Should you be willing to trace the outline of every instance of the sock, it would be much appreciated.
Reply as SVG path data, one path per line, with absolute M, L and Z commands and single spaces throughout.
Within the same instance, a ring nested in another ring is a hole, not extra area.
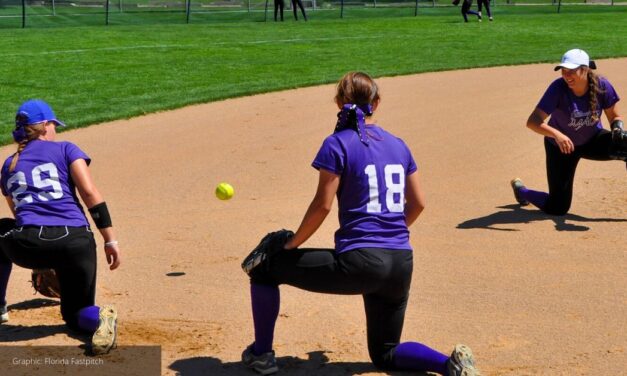
M 79 328 L 87 332 L 92 333 L 96 331 L 99 325 L 99 310 L 100 310 L 98 306 L 88 306 L 80 310 L 78 314 L 78 324 Z
M 0 266 L 0 306 L 5 306 L 7 303 L 6 298 L 6 294 L 8 283 L 12 268 L 12 263 L 1 263 Z
M 275 325 L 279 313 L 280 303 L 280 294 L 278 286 L 263 285 L 251 283 L 251 297 L 255 336 L 253 351 L 254 355 L 259 355 L 272 351 L 273 337 Z
M 409 370 L 435 372 L 443 375 L 447 375 L 446 364 L 449 357 L 420 343 L 414 342 L 406 342 L 398 344 L 394 350 L 393 363 L 398 369 Z
M 532 204 L 542 210 L 545 206 L 549 196 L 547 193 L 538 191 L 531 190 L 524 187 L 519 190 L 519 196 Z

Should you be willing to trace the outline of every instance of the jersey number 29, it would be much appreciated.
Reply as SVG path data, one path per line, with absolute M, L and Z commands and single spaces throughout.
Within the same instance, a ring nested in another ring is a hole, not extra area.
M 399 164 L 391 164 L 384 167 L 384 176 L 386 189 L 385 200 L 387 209 L 391 212 L 404 212 L 404 201 L 405 175 L 403 166 Z M 367 205 L 367 212 L 372 213 L 380 213 L 382 210 L 382 206 L 379 200 L 379 189 L 377 177 L 377 173 L 375 165 L 371 164 L 366 166 L 365 171 L 368 177 L 369 191 L 369 201 Z M 397 183 L 394 182 L 395 175 L 397 178 Z M 395 200 L 395 194 L 398 200 Z
M 46 163 L 37 166 L 31 171 L 33 187 L 43 190 L 37 194 L 37 198 L 41 201 L 48 201 L 58 199 L 63 196 L 62 186 L 59 182 L 59 175 L 56 166 L 52 163 Z M 8 179 L 7 184 L 7 189 L 11 192 L 13 201 L 16 208 L 25 204 L 32 203 L 33 199 L 32 195 L 28 194 L 21 198 L 17 197 L 27 189 L 26 175 L 23 171 L 19 171 Z M 12 192 L 11 189 L 14 185 L 18 185 Z M 44 173 L 48 175 L 46 179 Z

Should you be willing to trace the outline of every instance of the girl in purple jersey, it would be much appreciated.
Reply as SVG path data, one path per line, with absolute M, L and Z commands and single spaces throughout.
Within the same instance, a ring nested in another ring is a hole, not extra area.
M 525 187 L 521 180 L 517 178 L 512 180 L 511 185 L 516 199 L 522 206 L 531 203 L 546 213 L 553 215 L 565 215 L 571 207 L 575 171 L 580 158 L 603 161 L 615 159 L 620 160 L 627 160 L 627 135 L 623 129 L 623 124 L 618 108 L 619 97 L 609 81 L 593 72 L 596 66 L 585 51 L 578 49 L 566 51 L 555 70 L 561 70 L 562 77 L 551 83 L 527 122 L 527 127 L 543 136 L 546 154 L 546 165 L 549 189 L 548 193 L 531 190 Z M 611 125 L 611 131 L 602 128 L 601 118 L 603 111 Z
M 1 171 L 0 183 L 2 192 L 14 217 L 0 219 L 0 305 L 3 315 L 3 321 L 8 321 L 6 290 L 13 263 L 28 269 L 53 269 L 58 277 L 59 284 L 62 316 L 69 328 L 91 335 L 91 349 L 94 354 L 106 353 L 115 346 L 117 330 L 117 313 L 113 306 L 99 307 L 95 305 L 96 270 L 96 245 L 94 237 L 77 196 L 76 190 L 87 207 L 104 240 L 104 251 L 111 271 L 120 266 L 120 252 L 106 204 L 93 181 L 88 168 L 91 159 L 74 144 L 67 142 L 55 142 L 56 126 L 65 126 L 56 117 L 48 104 L 40 100 L 29 100 L 21 105 L 16 114 L 16 125 L 13 136 L 18 145 L 16 153 L 6 159 Z
M 280 302 L 279 285 L 286 284 L 310 291 L 331 294 L 362 295 L 366 312 L 368 349 L 372 362 L 381 369 L 428 371 L 450 376 L 478 374 L 471 351 L 467 346 L 457 345 L 450 357 L 417 342 L 400 342 L 412 275 L 413 261 L 408 228 L 417 218 L 424 208 L 424 196 L 421 189 L 416 165 L 409 149 L 403 141 L 376 125 L 367 123 L 380 102 L 377 85 L 366 73 L 354 72 L 345 75 L 338 83 L 335 101 L 341 110 L 334 133 L 326 138 L 312 164 L 319 172 L 319 181 L 316 193 L 296 233 L 279 245 L 280 251 L 273 255 L 253 252 L 244 260 L 244 265 L 254 265 L 250 271 L 252 308 L 255 333 L 255 341 L 242 353 L 242 360 L 245 365 L 265 375 L 279 371 L 272 348 L 275 323 L 278 317 Z M 297 248 L 315 233 L 330 211 L 333 201 L 337 195 L 340 227 L 335 234 L 335 249 Z

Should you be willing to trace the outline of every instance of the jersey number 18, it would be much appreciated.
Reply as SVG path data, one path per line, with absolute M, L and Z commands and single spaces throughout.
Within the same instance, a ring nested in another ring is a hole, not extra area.
M 387 209 L 391 212 L 404 212 L 404 199 L 405 177 L 403 166 L 399 164 L 391 164 L 384 167 L 384 176 L 386 189 L 385 200 Z M 379 189 L 377 177 L 377 173 L 375 165 L 371 164 L 366 166 L 365 171 L 368 177 L 369 191 L 369 201 L 367 205 L 367 213 L 380 213 L 382 210 L 382 206 L 379 200 Z M 398 178 L 397 183 L 393 182 L 396 175 Z M 395 194 L 398 199 L 398 201 L 395 200 Z

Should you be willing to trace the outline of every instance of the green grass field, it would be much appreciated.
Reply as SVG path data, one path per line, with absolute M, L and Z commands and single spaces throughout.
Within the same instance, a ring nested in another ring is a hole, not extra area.
M 60 118 L 73 127 L 226 98 L 332 82 L 349 70 L 363 70 L 375 76 L 393 76 L 420 72 L 557 61 L 565 50 L 575 47 L 586 49 L 595 59 L 627 55 L 627 35 L 626 10 L 624 6 L 569 6 L 558 15 L 551 6 L 498 6 L 493 9 L 496 22 L 462 24 L 458 7 L 421 8 L 419 17 L 413 17 L 413 9 L 353 9 L 341 19 L 323 12 L 310 12 L 310 22 L 294 22 L 288 12 L 284 23 L 245 21 L 210 22 L 195 15 L 192 23 L 156 23 L 138 18 L 156 15 L 134 15 L 134 25 L 125 24 L 120 19 L 111 25 L 54 27 L 50 17 L 32 18 L 28 22 L 48 20 L 49 24 L 0 30 L 0 88 L 0 143 L 8 144 L 16 106 L 27 98 L 41 98 L 50 102 Z

